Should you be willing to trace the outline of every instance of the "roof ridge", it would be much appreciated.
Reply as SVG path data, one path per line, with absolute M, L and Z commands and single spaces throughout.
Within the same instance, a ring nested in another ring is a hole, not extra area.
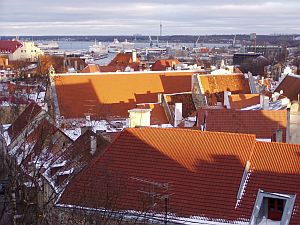
M 174 130 L 179 131 L 177 130 L 188 132 L 192 132 L 196 133 L 196 132 L 200 133 L 215 134 L 225 135 L 236 136 L 247 136 L 256 138 L 256 135 L 254 134 L 235 133 L 228 132 L 210 131 L 204 131 L 192 129 L 178 128 L 170 128 L 152 127 L 141 127 L 139 128 L 125 128 L 124 130 L 132 131 L 135 130 L 142 129 L 147 130 L 145 129 L 151 130 L 155 130 L 153 129 L 160 130 Z

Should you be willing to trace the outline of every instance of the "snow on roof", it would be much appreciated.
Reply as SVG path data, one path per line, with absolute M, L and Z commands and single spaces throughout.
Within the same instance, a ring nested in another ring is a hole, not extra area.
M 81 135 L 81 128 L 73 128 L 71 129 L 63 129 L 62 131 L 70 138 L 74 141 Z
M 269 103 L 269 110 L 277 110 L 286 109 L 288 104 L 290 103 L 290 100 L 287 98 L 282 98 L 284 99 L 280 99 L 276 101 L 272 102 Z M 257 104 L 244 108 L 240 109 L 242 110 L 258 110 L 262 109 L 261 104 Z
M 57 172 L 56 174 L 59 176 L 65 175 L 69 175 L 73 173 L 74 169 L 75 168 L 71 168 L 71 169 L 64 171 Z
M 166 217 L 166 215 L 157 213 L 156 214 L 149 212 L 141 212 L 132 210 L 120 211 L 113 211 L 102 208 L 92 208 L 73 205 L 67 204 L 56 204 L 56 206 L 65 208 L 85 210 L 93 212 L 108 212 L 108 211 L 113 215 L 119 215 L 117 214 L 124 216 L 124 219 L 131 220 L 129 219 L 140 220 L 138 219 L 145 220 L 149 220 L 149 222 L 164 222 Z M 190 225 L 202 224 L 203 225 L 247 225 L 250 223 L 245 219 L 241 219 L 237 221 L 228 221 L 224 220 L 220 221 L 213 221 L 206 217 L 198 216 L 192 216 L 188 218 L 183 217 L 179 217 L 175 215 L 168 213 L 167 218 L 167 222 L 170 223 Z M 143 215 L 142 217 L 140 216 Z
M 10 124 L 4 124 L 2 125 L 3 131 L 3 136 L 5 140 L 7 146 L 10 145 L 11 141 L 11 139 L 8 133 L 8 128 L 12 125 Z

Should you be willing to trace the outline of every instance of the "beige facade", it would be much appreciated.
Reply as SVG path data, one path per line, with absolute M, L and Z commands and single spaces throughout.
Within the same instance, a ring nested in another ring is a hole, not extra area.
M 129 113 L 129 127 L 133 127 L 146 126 L 150 126 L 151 109 L 133 109 L 128 111 Z
M 293 144 L 300 144 L 300 105 L 298 102 L 291 104 L 289 119 L 289 123 L 287 129 L 287 142 Z
M 37 61 L 39 56 L 44 54 L 44 52 L 39 48 L 34 45 L 34 42 L 22 42 L 22 46 L 16 49 L 16 51 L 8 55 L 9 59 L 10 60 L 14 61 L 15 60 L 27 60 L 31 62 L 35 62 Z

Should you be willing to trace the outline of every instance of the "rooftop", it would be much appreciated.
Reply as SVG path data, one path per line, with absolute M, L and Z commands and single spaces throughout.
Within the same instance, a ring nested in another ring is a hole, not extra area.
M 159 72 L 106 73 L 82 74 L 58 74 L 53 76 L 54 80 L 60 114 L 66 118 L 84 118 L 86 114 L 91 114 L 92 117 L 105 118 L 111 117 L 128 118 L 128 110 L 135 108 L 137 103 L 154 103 L 158 102 L 158 93 L 165 93 L 167 94 L 191 91 L 191 79 L 192 75 L 196 71 L 161 71 Z

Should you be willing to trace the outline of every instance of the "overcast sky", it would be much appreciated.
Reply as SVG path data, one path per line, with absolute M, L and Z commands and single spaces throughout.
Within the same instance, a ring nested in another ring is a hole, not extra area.
M 163 25 L 163 35 L 182 34 L 234 34 L 241 33 L 248 34 L 254 32 L 260 34 L 283 33 L 290 33 L 288 34 L 300 33 L 300 0 L 272 0 L 268 1 L 260 0 L 176 0 L 169 1 L 159 0 L 59 0 L 0 0 L 0 35 L 123 35 L 141 34 L 146 35 L 158 35 L 160 20 Z

